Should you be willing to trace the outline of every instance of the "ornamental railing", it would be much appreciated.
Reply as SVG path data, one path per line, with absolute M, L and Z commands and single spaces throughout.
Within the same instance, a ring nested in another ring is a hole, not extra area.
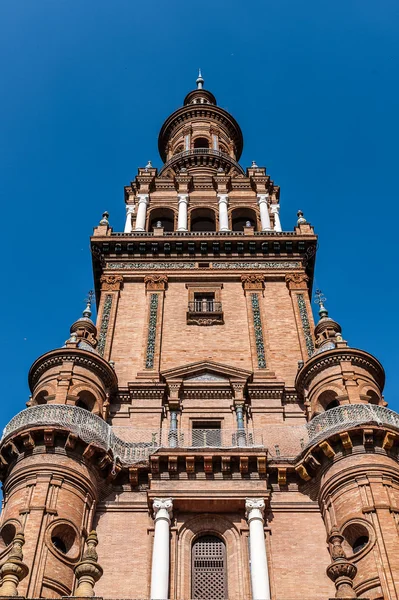
M 110 426 L 99 417 L 79 407 L 62 405 L 40 405 L 23 410 L 12 419 L 5 428 L 0 443 L 6 441 L 9 436 L 25 429 L 43 426 L 53 426 L 68 430 L 87 443 L 92 443 L 107 451 L 111 451 L 115 460 L 119 460 L 123 465 L 130 465 L 148 460 L 150 455 L 161 449 L 211 449 L 215 450 L 242 449 L 257 449 L 262 452 L 267 450 L 269 457 L 279 459 L 295 459 L 303 450 L 336 433 L 350 429 L 360 425 L 375 424 L 399 430 L 399 414 L 384 407 L 367 404 L 354 404 L 337 407 L 321 414 L 305 425 L 270 424 L 266 429 L 245 430 L 229 429 L 181 429 L 172 431 L 167 428 L 141 429 L 129 426 Z
M 190 157 L 205 156 L 215 157 L 229 163 L 234 166 L 243 174 L 245 173 L 242 168 L 236 160 L 225 153 L 218 150 L 207 148 L 193 148 L 176 154 L 166 161 L 160 170 L 159 175 L 161 175 L 163 171 L 173 163 L 178 162 L 182 159 Z
M 115 460 L 127 465 L 147 460 L 149 456 L 161 448 L 210 449 L 257 448 L 265 449 L 261 432 L 227 429 L 197 429 L 172 431 L 166 428 L 160 429 L 141 429 L 128 426 L 120 427 L 112 427 L 99 417 L 79 407 L 62 405 L 40 405 L 23 410 L 12 419 L 4 429 L 1 443 L 14 433 L 29 428 L 43 426 L 57 426 L 73 433 L 87 443 L 93 443 L 106 451 L 110 450 Z
M 309 441 L 307 445 L 311 445 L 324 438 L 340 431 L 360 425 L 369 424 L 374 424 L 391 427 L 395 429 L 399 429 L 399 414 L 387 408 L 370 404 L 347 404 L 328 410 L 321 414 L 315 417 L 306 425 Z
M 189 313 L 217 313 L 222 312 L 222 303 L 212 300 L 207 300 L 196 300 L 188 303 L 188 309 Z

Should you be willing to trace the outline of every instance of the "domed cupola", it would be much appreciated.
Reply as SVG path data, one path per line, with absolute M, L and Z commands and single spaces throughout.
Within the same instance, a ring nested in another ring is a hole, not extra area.
M 238 163 L 243 149 L 243 137 L 240 127 L 233 117 L 225 110 L 217 106 L 216 99 L 212 93 L 203 88 L 204 80 L 199 71 L 196 89 L 188 93 L 184 101 L 184 106 L 173 113 L 165 122 L 159 134 L 158 145 L 161 158 L 165 163 L 159 172 L 160 176 L 170 169 L 176 174 L 187 171 L 191 174 L 198 172 L 204 173 L 204 169 L 213 175 L 222 170 L 225 174 L 244 174 L 243 170 Z
M 320 318 L 314 330 L 316 350 L 298 372 L 295 385 L 299 393 L 304 396 L 308 410 L 309 419 L 322 412 L 341 405 L 348 404 L 368 403 L 385 406 L 382 394 L 385 381 L 385 375 L 383 367 L 375 357 L 362 350 L 348 347 L 347 342 L 342 339 L 341 326 L 334 320 L 329 317 L 328 312 L 324 305 L 325 299 L 321 291 L 316 290 L 316 301 L 319 305 L 319 314 Z
M 29 372 L 28 380 L 32 396 L 27 406 L 34 406 L 40 404 L 61 404 L 74 405 L 85 409 L 106 419 L 108 415 L 109 397 L 117 391 L 117 378 L 114 370 L 110 364 L 100 356 L 96 349 L 97 343 L 97 329 L 91 318 L 91 308 L 92 294 L 90 293 L 85 310 L 80 318 L 74 322 L 70 329 L 71 336 L 65 343 L 63 347 L 48 352 L 37 359 L 33 364 Z

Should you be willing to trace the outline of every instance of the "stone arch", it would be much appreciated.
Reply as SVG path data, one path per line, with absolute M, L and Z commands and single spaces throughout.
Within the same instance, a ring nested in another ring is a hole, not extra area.
M 216 214 L 214 208 L 202 207 L 197 207 L 192 209 L 189 214 L 190 218 L 190 231 L 199 231 L 197 232 L 206 231 L 216 231 Z
M 336 391 L 332 389 L 328 389 L 321 392 L 317 398 L 316 410 L 321 411 L 326 411 L 336 407 L 340 405 L 338 398 L 338 395 Z
M 154 208 L 149 212 L 148 221 L 148 231 L 152 232 L 155 226 L 156 228 L 157 223 L 161 221 L 161 225 L 165 231 L 171 232 L 175 230 L 175 213 L 171 208 L 157 207 L 159 208 Z
M 99 416 L 102 416 L 102 408 L 104 400 L 97 390 L 87 384 L 81 384 L 73 387 L 69 396 L 70 400 L 79 408 L 83 408 L 88 411 Z
M 242 231 L 247 222 L 250 222 L 251 226 L 253 226 L 255 231 L 259 230 L 258 229 L 258 220 L 257 213 L 254 208 L 246 207 L 242 207 L 238 208 L 233 208 L 231 211 L 231 231 Z
M 210 140 L 208 136 L 202 133 L 200 133 L 200 134 L 192 138 L 192 147 L 195 149 L 200 148 L 204 149 L 208 149 L 211 147 L 210 142 Z
M 228 597 L 233 598 L 245 597 L 249 596 L 249 582 L 244 579 L 243 575 L 247 570 L 244 565 L 242 542 L 242 537 L 234 523 L 226 517 L 217 514 L 206 513 L 187 519 L 179 529 L 177 535 L 178 554 L 177 567 L 179 575 L 177 597 L 191 597 L 191 554 L 193 544 L 198 537 L 207 534 L 218 536 L 223 540 L 226 546 L 227 579 Z

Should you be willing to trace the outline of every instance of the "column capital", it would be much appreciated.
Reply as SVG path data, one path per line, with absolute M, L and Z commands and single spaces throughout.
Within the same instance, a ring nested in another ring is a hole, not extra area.
M 219 203 L 224 203 L 222 202 L 228 203 L 229 197 L 228 193 L 218 193 L 217 196 Z
M 126 212 L 127 216 L 129 214 L 133 214 L 135 210 L 135 206 L 133 205 L 126 205 Z
M 138 203 L 143 203 L 147 204 L 149 200 L 149 194 L 147 193 L 141 193 L 137 194 Z
M 188 203 L 189 195 L 188 193 L 179 193 L 177 194 L 178 198 L 178 203 L 180 204 L 181 202 Z
M 269 198 L 269 193 L 258 193 L 257 196 L 258 200 L 258 204 L 260 204 L 263 202 L 267 202 Z
M 246 498 L 245 505 L 246 513 L 246 517 L 249 523 L 255 519 L 261 520 L 263 523 L 263 518 L 265 507 L 265 502 L 264 498 Z
M 280 207 L 280 205 L 278 204 L 271 204 L 270 208 L 272 213 L 274 214 L 279 213 Z
M 173 509 L 173 498 L 154 498 L 153 503 L 154 519 L 156 521 L 160 519 L 166 519 L 170 523 L 172 513 Z

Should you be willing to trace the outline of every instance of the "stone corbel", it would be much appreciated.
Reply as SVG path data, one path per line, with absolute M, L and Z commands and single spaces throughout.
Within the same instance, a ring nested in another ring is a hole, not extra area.
M 168 386 L 169 392 L 168 402 L 169 410 L 180 410 L 180 393 L 182 385 L 182 380 L 177 380 L 179 381 L 168 382 Z

